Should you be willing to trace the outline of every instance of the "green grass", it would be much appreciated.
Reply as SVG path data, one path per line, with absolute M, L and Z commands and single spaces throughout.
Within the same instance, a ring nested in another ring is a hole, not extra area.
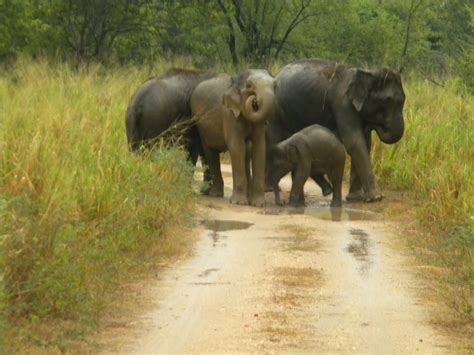
M 149 71 L 131 68 L 106 72 L 100 66 L 78 69 L 65 65 L 50 65 L 45 62 L 18 62 L 0 81 L 0 255 L 1 276 L 0 309 L 3 315 L 2 329 L 12 329 L 17 325 L 62 320 L 82 324 L 94 324 L 118 283 L 132 276 L 134 271 L 156 264 L 172 245 L 174 236 L 193 210 L 194 194 L 191 187 L 193 168 L 186 161 L 184 152 L 177 148 L 160 149 L 143 158 L 129 153 L 126 141 L 124 117 L 130 95 L 150 75 Z M 153 71 L 159 72 L 165 69 L 158 65 Z
M 375 173 L 381 186 L 413 190 L 416 203 L 416 216 L 421 223 L 423 234 L 409 240 L 420 259 L 437 270 L 437 274 L 431 276 L 439 282 L 438 286 L 446 303 L 455 310 L 461 321 L 470 322 L 474 321 L 474 269 L 473 265 L 474 243 L 474 97 L 469 92 L 463 92 L 454 80 L 448 82 L 444 88 L 436 86 L 422 80 L 413 80 L 405 84 L 407 100 L 405 110 L 406 133 L 400 142 L 392 146 L 377 144 L 374 150 Z

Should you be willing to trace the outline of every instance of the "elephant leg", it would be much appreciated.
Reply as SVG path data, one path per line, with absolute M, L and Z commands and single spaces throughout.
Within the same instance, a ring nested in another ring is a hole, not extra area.
M 266 132 L 266 124 L 254 124 L 252 132 L 251 157 L 252 169 L 252 180 L 251 195 L 249 199 L 251 205 L 259 207 L 264 206 L 265 176 L 266 142 L 265 136 Z
M 381 200 L 383 196 L 379 193 L 375 183 L 375 179 L 373 179 L 373 187 L 372 192 L 368 189 L 364 189 L 361 179 L 351 159 L 350 182 L 349 192 L 345 199 L 348 201 L 374 201 Z M 372 143 L 371 130 L 366 128 L 364 131 L 364 137 L 370 169 L 372 173 L 370 157 Z
M 269 162 L 271 158 L 272 151 L 272 147 L 283 140 L 284 140 L 285 136 L 282 131 L 282 130 L 276 123 L 271 123 L 267 126 L 265 140 L 266 144 L 265 153 L 266 158 L 265 171 L 265 192 L 273 191 L 274 187 L 271 184 L 269 180 L 270 173 L 268 169 L 270 165 Z
M 350 178 L 350 183 L 348 195 L 346 197 L 346 201 L 364 201 L 364 191 L 362 187 L 361 179 L 357 174 L 355 167 L 351 159 Z M 370 160 L 371 140 L 371 131 L 367 129 L 364 133 L 364 137 L 368 153 L 369 153 L 369 158 Z
M 315 174 L 311 175 L 311 177 L 320 187 L 322 191 L 323 196 L 326 196 L 332 193 L 333 192 L 333 188 L 329 182 L 326 179 L 324 175 L 325 174 Z
M 245 163 L 246 159 L 245 155 L 246 151 L 246 144 L 244 140 L 239 137 L 234 137 L 229 145 L 229 150 L 231 158 L 232 171 L 233 185 L 233 190 L 230 202 L 237 204 L 248 204 L 247 189 L 248 184 L 247 180 Z
M 369 155 L 362 137 L 355 142 L 357 143 L 351 142 L 348 146 L 348 152 L 351 157 L 351 166 L 354 165 L 356 175 L 360 178 L 362 187 L 364 194 L 363 200 L 366 202 L 378 201 L 382 199 L 382 195 L 378 191 L 375 184 L 375 179 L 372 168 Z M 346 198 L 349 202 L 353 196 L 349 195 Z
M 203 152 L 202 153 L 201 151 L 202 155 L 200 155 L 202 169 L 203 171 L 203 183 L 200 192 L 205 195 L 209 195 L 211 186 L 212 184 L 212 175 L 210 171 L 209 166 Z
M 311 168 L 309 164 L 302 161 L 300 162 L 294 171 L 292 171 L 292 186 L 291 188 L 289 204 L 296 207 L 304 205 L 304 185 L 308 178 L 310 174 L 310 170 Z
M 333 194 L 332 198 L 331 207 L 340 207 L 342 204 L 342 183 L 344 172 L 344 160 L 342 163 L 336 166 L 330 171 L 328 173 L 329 180 L 331 181 L 333 188 Z
M 205 167 L 204 174 L 205 179 L 207 173 L 210 177 L 212 181 L 210 186 L 208 190 L 208 195 L 215 197 L 223 197 L 223 186 L 224 186 L 221 172 L 220 163 L 219 152 L 208 148 L 203 146 L 204 154 L 206 163 L 207 161 L 208 170 Z
M 252 193 L 251 189 L 252 187 L 250 183 L 248 182 L 252 181 L 251 170 L 251 150 L 252 145 L 250 141 L 246 141 L 245 161 L 245 170 L 247 182 L 247 195 L 249 199 Z

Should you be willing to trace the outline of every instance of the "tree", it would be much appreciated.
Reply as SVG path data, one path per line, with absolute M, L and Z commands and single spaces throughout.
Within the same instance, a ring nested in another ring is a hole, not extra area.
M 242 55 L 246 61 L 267 66 L 271 60 L 277 60 L 281 52 L 286 44 L 291 33 L 300 25 L 311 17 L 316 16 L 311 7 L 311 0 L 295 0 L 291 1 L 277 0 L 257 0 L 253 1 L 235 0 L 228 1 L 222 0 L 217 0 L 218 4 L 221 11 L 228 29 L 228 33 L 226 41 L 234 66 L 238 65 L 237 31 L 242 39 Z
M 18 52 L 23 52 L 28 42 L 28 22 L 29 18 L 28 13 L 30 9 L 28 1 L 24 0 L 0 0 L 0 61 L 4 61 L 15 56 Z
M 66 45 L 75 55 L 78 60 L 102 59 L 111 53 L 115 41 L 118 37 L 146 29 L 146 7 L 150 5 L 150 0 L 52 0 L 49 22 L 61 30 Z

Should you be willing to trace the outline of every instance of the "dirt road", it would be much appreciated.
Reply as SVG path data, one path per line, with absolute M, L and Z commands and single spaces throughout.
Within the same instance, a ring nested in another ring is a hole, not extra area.
M 266 196 L 268 206 L 264 209 L 230 205 L 227 199 L 202 198 L 199 225 L 196 231 L 200 236 L 195 246 L 194 256 L 165 271 L 155 285 L 149 286 L 157 306 L 136 322 L 114 351 L 138 353 L 283 352 L 407 353 L 438 353 L 449 352 L 449 341 L 429 326 L 427 311 L 417 293 L 420 284 L 410 272 L 407 260 L 395 246 L 397 237 L 394 225 L 386 221 L 381 213 L 352 209 L 349 204 L 338 214 L 331 214 L 328 207 L 329 198 L 323 198 L 315 183 L 306 184 L 309 207 L 304 210 L 275 207 L 271 193 Z M 226 197 L 230 194 L 231 178 L 228 165 L 225 169 Z M 287 177 L 281 184 L 284 193 L 289 190 L 290 181 Z

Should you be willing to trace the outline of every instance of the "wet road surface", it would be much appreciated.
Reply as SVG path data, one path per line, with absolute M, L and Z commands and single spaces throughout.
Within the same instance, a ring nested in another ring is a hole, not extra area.
M 226 174 L 226 199 L 202 198 L 202 207 L 196 229 L 200 236 L 195 246 L 194 256 L 168 269 L 150 289 L 157 305 L 139 322 L 133 325 L 132 335 L 103 352 L 113 351 L 139 353 L 291 352 L 394 353 L 448 353 L 450 344 L 446 339 L 429 326 L 427 311 L 417 293 L 419 283 L 410 272 L 407 260 L 393 245 L 396 238 L 393 225 L 385 221 L 380 213 L 355 209 L 348 205 L 336 212 L 328 207 L 329 199 L 322 196 L 316 185 L 308 183 L 304 189 L 311 205 L 304 210 L 274 206 L 272 193 L 266 195 L 267 207 L 263 209 L 232 205 L 227 202 L 232 179 Z M 291 183 L 286 177 L 281 186 L 284 193 L 288 191 Z

